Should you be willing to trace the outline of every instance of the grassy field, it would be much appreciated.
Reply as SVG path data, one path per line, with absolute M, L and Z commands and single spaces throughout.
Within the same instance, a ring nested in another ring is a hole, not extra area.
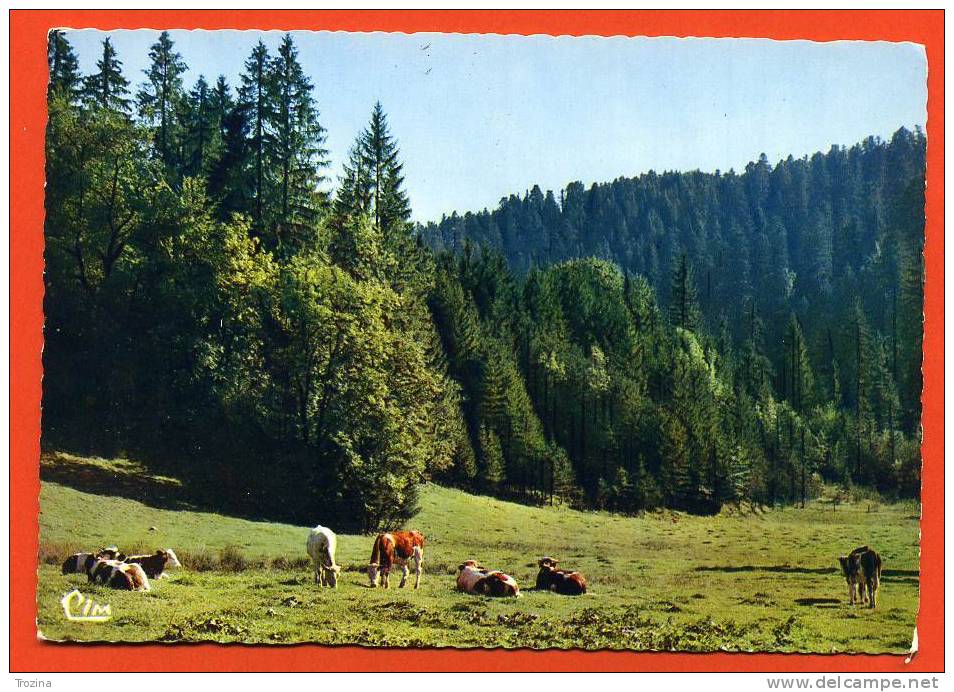
M 635 518 L 557 508 L 530 508 L 432 485 L 422 492 L 422 511 L 411 524 L 427 536 L 421 589 L 369 589 L 365 570 L 372 542 L 369 536 L 339 535 L 337 561 L 345 567 L 337 591 L 316 588 L 305 555 L 306 527 L 246 520 L 190 509 L 176 480 L 148 475 L 134 463 L 45 454 L 42 464 L 38 628 L 50 640 L 195 641 L 278 643 L 310 642 L 380 646 L 608 648 L 642 650 L 829 652 L 905 652 L 910 646 L 918 605 L 918 510 L 916 504 L 813 504 L 807 508 L 702 518 L 664 511 Z M 88 584 L 84 575 L 60 575 L 60 563 L 69 553 L 115 543 L 128 552 L 172 546 L 185 566 L 168 580 L 155 581 L 150 593 L 126 593 Z M 534 583 L 537 559 L 546 553 L 560 558 L 563 566 L 584 572 L 591 592 L 578 598 L 528 591 L 519 599 L 495 600 L 455 592 L 456 566 L 467 557 L 511 573 L 526 590 Z M 865 543 L 881 552 L 885 568 L 877 610 L 850 607 L 835 557 Z M 78 623 L 65 620 L 58 600 L 73 588 L 112 608 L 113 618 L 106 623 Z M 313 523 L 334 526 L 334 519 L 316 510 Z

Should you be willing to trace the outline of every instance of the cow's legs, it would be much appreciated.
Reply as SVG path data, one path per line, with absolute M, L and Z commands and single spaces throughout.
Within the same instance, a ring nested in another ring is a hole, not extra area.
M 413 558 L 416 578 L 414 588 L 417 589 L 420 584 L 422 573 L 422 568 L 423 556 L 421 548 L 418 546 L 414 546 Z
M 314 559 L 313 563 L 314 573 L 314 580 L 315 584 L 321 585 L 320 566 L 318 561 Z
M 409 570 L 407 562 L 405 562 L 401 565 L 402 571 L 402 577 L 398 588 L 402 588 L 405 586 L 409 572 Z

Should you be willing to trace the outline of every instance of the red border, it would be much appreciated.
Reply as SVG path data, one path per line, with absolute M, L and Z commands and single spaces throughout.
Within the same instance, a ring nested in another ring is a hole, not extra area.
M 943 96 L 944 52 L 943 10 L 898 11 L 355 11 L 18 10 L 10 12 L 11 166 L 10 318 L 11 338 L 11 470 L 10 475 L 11 555 L 37 554 L 38 478 L 42 328 L 43 219 L 46 34 L 50 27 L 285 29 L 595 35 L 736 36 L 818 40 L 869 39 L 916 42 L 925 45 L 928 62 L 928 137 L 924 377 L 921 608 L 918 620 L 921 652 L 909 666 L 901 656 L 710 654 L 429 650 L 416 653 L 410 666 L 427 670 L 610 671 L 860 671 L 935 672 L 943 670 L 944 617 L 943 321 Z M 110 645 L 55 645 L 36 640 L 36 572 L 10 561 L 10 671 L 150 670 L 205 671 L 375 670 L 408 669 L 406 651 L 338 648 L 332 658 L 319 646 L 267 647 L 203 645 L 125 646 L 120 657 Z

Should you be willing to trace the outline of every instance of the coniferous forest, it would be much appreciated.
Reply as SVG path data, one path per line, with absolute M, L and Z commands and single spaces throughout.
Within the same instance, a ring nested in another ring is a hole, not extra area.
M 187 66 L 166 32 L 150 47 L 148 72 L 135 84 L 107 37 L 94 73 L 83 74 L 66 34 L 52 31 L 49 43 L 43 445 L 103 456 L 133 455 L 188 480 L 207 501 L 225 509 L 309 522 L 317 505 L 342 525 L 366 530 L 395 526 L 415 513 L 418 486 L 428 480 L 529 503 L 562 503 L 632 513 L 659 507 L 713 514 L 726 504 L 802 504 L 825 487 L 869 489 L 890 498 L 919 496 L 925 139 L 920 129 L 773 164 L 763 156 L 740 172 L 666 172 L 509 196 L 495 210 L 446 216 L 438 223 L 412 224 L 398 140 L 380 103 L 371 109 L 339 179 L 332 180 L 318 99 L 329 98 L 304 72 L 289 34 L 274 52 L 261 43 L 246 57 L 239 83 L 201 77 L 186 85 Z

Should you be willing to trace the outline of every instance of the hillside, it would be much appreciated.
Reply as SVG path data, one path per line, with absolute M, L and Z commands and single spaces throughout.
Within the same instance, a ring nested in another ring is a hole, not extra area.
M 335 190 L 327 190 L 329 161 L 346 153 L 327 150 L 315 100 L 322 96 L 299 62 L 296 36 L 285 34 L 276 49 L 258 43 L 241 66 L 240 83 L 199 81 L 187 92 L 181 78 L 190 69 L 166 31 L 149 47 L 148 80 L 132 99 L 123 59 L 106 36 L 95 71 L 83 75 L 67 34 L 53 32 L 46 146 L 43 396 L 42 445 L 108 457 L 132 455 L 157 472 L 176 475 L 216 510 L 293 523 L 309 523 L 313 506 L 327 507 L 342 530 L 367 531 L 399 524 L 414 515 L 421 485 L 429 481 L 532 504 L 556 503 L 632 514 L 663 509 L 715 515 L 725 506 L 804 504 L 826 486 L 870 489 L 888 498 L 916 499 L 919 494 L 925 135 L 918 129 L 771 165 L 764 156 L 739 172 L 654 172 L 546 195 L 538 188 L 505 199 L 494 212 L 457 215 L 424 229 L 414 227 L 399 140 L 380 102 L 356 137 Z
M 909 647 L 918 603 L 918 522 L 913 503 L 885 505 L 870 501 L 752 514 L 725 513 L 709 519 L 662 511 L 635 518 L 557 508 L 530 508 L 428 484 L 422 489 L 420 514 L 410 524 L 427 535 L 424 579 L 420 591 L 368 590 L 364 571 L 372 540 L 363 535 L 340 535 L 337 559 L 346 568 L 338 591 L 322 591 L 313 585 L 303 556 L 307 527 L 245 520 L 185 507 L 182 488 L 172 479 L 149 476 L 137 464 L 56 454 L 44 456 L 40 522 L 39 629 L 49 639 L 142 641 L 154 639 L 271 642 L 307 641 L 375 645 L 626 648 L 631 649 L 903 652 Z M 59 564 L 72 550 L 114 543 L 127 550 L 173 546 L 186 567 L 168 580 L 155 582 L 149 594 L 122 593 L 88 585 L 84 577 L 60 575 Z M 537 557 L 554 554 L 567 566 L 585 572 L 591 592 L 577 599 L 527 591 L 522 599 L 498 602 L 453 591 L 455 565 L 469 557 L 513 573 L 525 590 L 532 584 Z M 835 557 L 863 542 L 878 547 L 886 563 L 879 608 L 873 612 L 848 606 Z M 113 621 L 95 625 L 65 622 L 57 600 L 74 586 L 113 609 Z M 90 480 L 112 474 L 120 496 L 109 496 Z M 335 526 L 334 518 L 315 513 L 314 522 Z

